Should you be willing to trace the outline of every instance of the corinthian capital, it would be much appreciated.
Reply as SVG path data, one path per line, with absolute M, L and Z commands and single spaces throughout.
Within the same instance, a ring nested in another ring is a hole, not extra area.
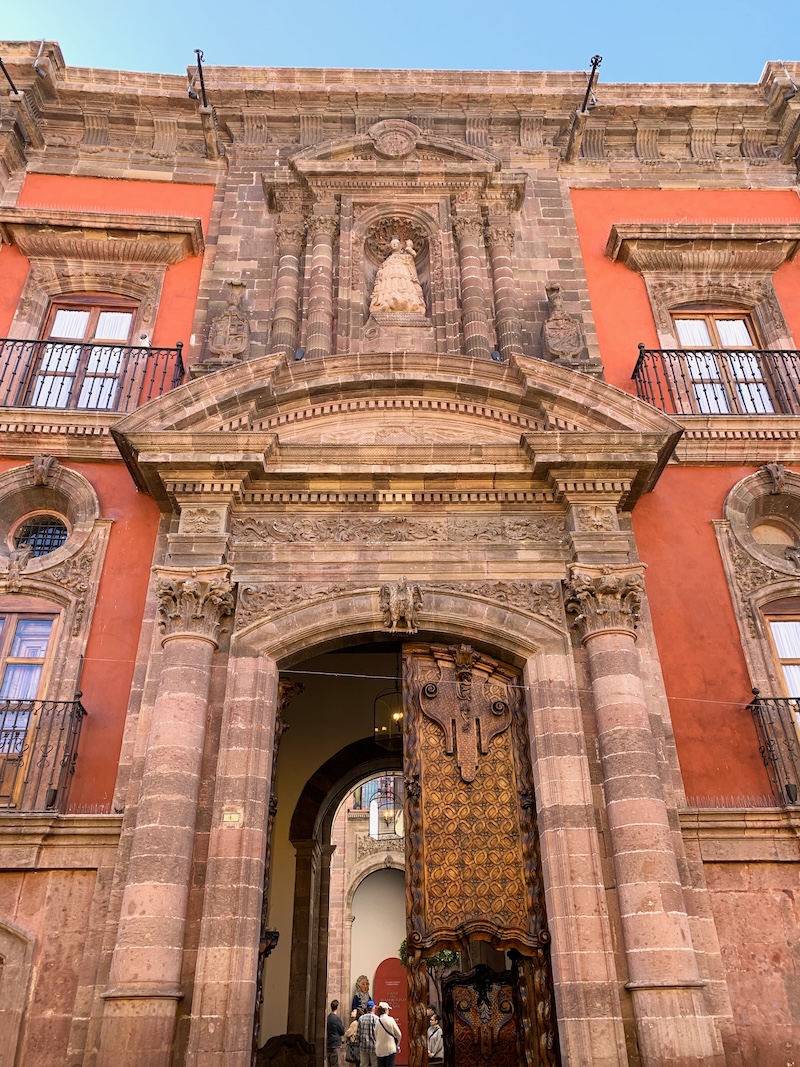
M 324 216 L 313 216 L 309 221 L 308 227 L 310 232 L 315 239 L 320 235 L 327 236 L 334 240 L 337 235 L 339 227 L 339 219 L 334 216 L 326 215 Z
M 514 230 L 509 226 L 504 226 L 492 224 L 486 227 L 486 238 L 488 246 L 490 250 L 498 249 L 512 251 L 514 243 Z
M 566 584 L 565 605 L 567 613 L 575 616 L 573 624 L 579 631 L 583 640 L 601 633 L 624 631 L 633 635 L 638 622 L 644 586 L 641 567 L 572 565 L 570 579 Z
M 180 635 L 204 637 L 216 642 L 218 638 L 219 626 L 222 618 L 231 614 L 234 606 L 233 586 L 229 579 L 230 571 L 204 571 L 200 576 L 195 569 L 187 576 L 177 575 L 173 572 L 156 571 L 155 591 L 158 599 L 159 626 L 165 638 Z
M 279 227 L 276 231 L 276 237 L 278 248 L 280 254 L 288 254 L 299 255 L 305 238 L 305 228 L 299 225 L 291 226 L 288 225 Z
M 459 243 L 466 241 L 474 241 L 482 244 L 484 237 L 483 221 L 477 217 L 457 217 L 453 219 L 453 229 Z

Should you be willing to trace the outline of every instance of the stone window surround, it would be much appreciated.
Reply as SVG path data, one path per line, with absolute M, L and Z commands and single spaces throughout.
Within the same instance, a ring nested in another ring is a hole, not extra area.
M 122 295 L 139 302 L 139 317 L 133 328 L 151 333 L 155 321 L 167 268 L 187 257 L 201 254 L 204 249 L 202 226 L 198 218 L 8 207 L 0 209 L 0 242 L 15 245 L 30 262 L 30 270 L 9 332 L 14 339 L 30 340 L 39 338 L 51 301 L 58 297 L 73 294 Z
M 786 470 L 783 484 L 778 493 L 769 473 L 764 468 L 738 482 L 730 491 L 723 507 L 723 519 L 713 521 L 740 635 L 744 654 L 753 687 L 758 688 L 765 697 L 783 695 L 783 685 L 763 609 L 766 605 L 786 598 L 800 596 L 800 567 L 793 561 L 770 551 L 753 537 L 752 527 L 772 516 L 787 521 L 800 532 L 800 475 Z
M 611 228 L 604 253 L 614 262 L 619 262 L 642 275 L 649 295 L 661 347 L 668 349 L 680 348 L 671 317 L 673 311 L 688 304 L 729 305 L 752 314 L 765 347 L 769 349 L 791 349 L 795 346 L 774 289 L 773 275 L 783 263 L 794 259 L 800 249 L 800 224 L 795 222 L 777 223 L 687 223 L 651 222 L 647 223 L 616 223 Z
M 99 500 L 91 484 L 81 474 L 54 463 L 44 483 L 35 474 L 34 464 L 30 463 L 0 473 L 0 607 L 10 606 L 22 597 L 31 610 L 52 611 L 61 615 L 48 686 L 48 699 L 72 700 L 78 684 L 82 657 L 85 651 L 112 520 L 101 519 Z M 15 564 L 9 536 L 22 517 L 44 510 L 64 518 L 70 532 L 64 544 L 50 553 Z

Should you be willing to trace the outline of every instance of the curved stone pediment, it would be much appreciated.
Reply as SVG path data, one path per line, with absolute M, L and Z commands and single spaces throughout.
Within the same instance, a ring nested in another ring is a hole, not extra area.
M 496 153 L 451 138 L 438 136 L 423 130 L 414 124 L 403 120 L 386 120 L 372 126 L 366 134 L 350 136 L 322 142 L 303 149 L 292 156 L 290 162 L 301 173 L 315 162 L 352 160 L 355 165 L 367 154 L 383 160 L 405 159 L 416 152 L 422 155 L 429 152 L 455 163 L 489 163 L 492 170 L 501 165 Z
M 394 352 L 296 362 L 274 355 L 240 364 L 194 380 L 123 418 L 113 433 L 139 485 L 162 498 L 164 481 L 193 472 L 233 473 L 250 484 L 277 472 L 348 472 L 367 478 L 378 472 L 434 472 L 446 465 L 456 470 L 483 471 L 491 483 L 497 471 L 537 477 L 552 486 L 555 469 L 592 472 L 591 476 L 622 479 L 633 485 L 630 502 L 652 485 L 680 436 L 680 427 L 670 418 L 636 398 L 592 377 L 524 356 L 501 365 L 459 357 Z

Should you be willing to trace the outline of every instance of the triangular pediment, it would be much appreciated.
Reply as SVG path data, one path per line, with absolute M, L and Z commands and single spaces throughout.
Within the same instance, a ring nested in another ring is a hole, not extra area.
M 547 456 L 546 466 L 616 471 L 637 484 L 636 495 L 653 484 L 682 432 L 673 419 L 632 396 L 592 377 L 524 356 L 501 365 L 454 356 L 389 353 L 295 362 L 271 355 L 199 377 L 122 419 L 113 433 L 139 484 L 157 496 L 165 469 L 188 470 L 202 464 L 218 471 L 235 469 L 254 479 L 279 469 L 364 472 L 379 468 L 390 472 L 434 470 L 441 463 L 545 474 L 541 457 Z

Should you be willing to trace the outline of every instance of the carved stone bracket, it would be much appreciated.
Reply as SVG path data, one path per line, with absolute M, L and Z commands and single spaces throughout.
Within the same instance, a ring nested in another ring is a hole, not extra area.
M 166 638 L 182 635 L 205 637 L 216 643 L 222 618 L 231 614 L 234 608 L 234 587 L 229 580 L 229 569 L 204 572 L 202 577 L 198 577 L 198 571 L 194 570 L 188 575 L 177 575 L 173 572 L 155 568 L 155 590 L 158 600 L 159 627 Z
M 573 625 L 580 633 L 582 640 L 604 633 L 623 631 L 634 635 L 639 617 L 644 589 L 642 567 L 632 569 L 626 566 L 601 566 L 573 565 L 570 569 L 570 580 L 566 583 L 565 596 L 565 606 L 568 613 L 576 616 Z
M 49 484 L 52 475 L 58 466 L 58 462 L 57 458 L 51 455 L 38 455 L 33 457 L 33 482 L 34 486 L 45 486 Z

